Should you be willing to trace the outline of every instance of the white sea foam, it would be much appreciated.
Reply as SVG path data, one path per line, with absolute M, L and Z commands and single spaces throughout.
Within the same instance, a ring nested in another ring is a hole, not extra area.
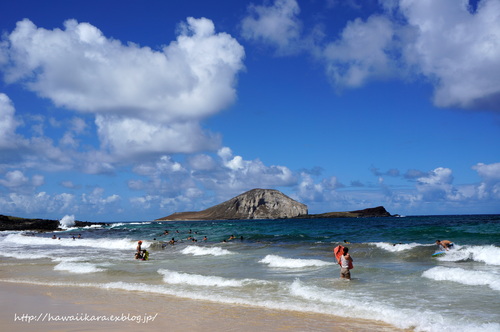
M 55 233 L 60 233 L 65 232 L 67 233 L 71 231 L 76 231 L 93 228 L 101 228 L 104 226 L 102 225 L 87 225 L 89 226 L 77 227 L 60 227 L 65 229 L 61 231 L 52 231 Z
M 7 257 L 9 257 L 19 259 L 25 259 L 27 260 L 32 259 L 36 259 L 51 258 L 50 255 L 41 253 L 24 252 L 20 252 L 16 250 L 17 251 L 8 251 L 0 252 L 0 256 Z
M 229 279 L 216 276 L 206 276 L 195 274 L 182 273 L 168 270 L 164 269 L 159 269 L 158 273 L 162 274 L 164 282 L 170 284 L 183 284 L 197 286 L 204 286 L 227 287 L 240 287 L 246 284 L 244 280 Z
M 25 245 L 49 246 L 74 247 L 87 247 L 107 249 L 127 249 L 125 250 L 135 249 L 136 241 L 128 239 L 112 239 L 108 238 L 94 239 L 78 239 L 74 240 L 70 238 L 62 238 L 60 240 L 44 237 L 23 236 L 18 234 L 11 234 L 2 239 L 4 243 L 9 243 Z M 148 248 L 150 244 L 148 241 L 143 241 L 143 248 Z
M 190 299 L 208 300 L 223 303 L 251 305 L 270 309 L 285 310 L 291 310 L 301 312 L 312 312 L 326 314 L 333 314 L 337 316 L 364 319 L 368 319 L 385 322 L 404 329 L 412 329 L 416 331 L 464 332 L 480 330 L 484 332 L 499 332 L 500 324 L 496 323 L 488 323 L 479 325 L 456 321 L 445 318 L 440 314 L 429 310 L 416 310 L 396 308 L 390 305 L 365 299 L 347 296 L 341 292 L 303 285 L 300 281 L 295 281 L 289 288 L 290 292 L 286 302 L 262 298 L 252 299 L 246 299 L 230 296 L 219 295 L 212 293 L 203 293 L 195 292 L 188 295 Z M 183 297 L 187 296 L 184 291 L 179 291 L 155 285 L 135 284 L 120 282 L 104 284 L 103 288 L 121 289 L 135 291 L 140 291 L 165 294 Z M 307 302 L 293 300 L 293 297 L 312 300 Z
M 466 285 L 477 286 L 487 286 L 496 291 L 500 291 L 500 275 L 491 272 L 472 270 L 467 270 L 460 268 L 434 267 L 424 272 L 421 276 L 438 281 L 450 281 Z
M 326 314 L 333 314 L 337 316 L 382 321 L 400 328 L 418 331 L 462 332 L 475 331 L 479 330 L 483 332 L 496 332 L 500 330 L 500 324 L 495 322 L 476 324 L 444 317 L 439 313 L 429 310 L 418 310 L 399 308 L 383 302 L 379 299 L 376 301 L 351 294 L 347 297 L 341 290 L 327 289 L 306 285 L 297 279 L 289 285 L 287 298 L 286 302 L 262 298 L 245 299 L 237 297 L 233 291 L 230 296 L 203 291 L 186 294 L 185 290 L 173 288 L 163 285 L 155 285 L 140 283 L 119 282 L 103 283 L 82 283 L 40 282 L 29 280 L 15 280 L 3 279 L 2 282 L 8 282 L 55 286 L 88 287 L 93 287 L 105 289 L 116 289 L 128 291 L 137 291 L 155 294 L 162 294 L 198 300 L 207 300 L 221 303 L 246 305 L 281 310 L 291 310 L 301 312 L 312 312 Z M 304 302 L 304 298 L 311 301 Z
M 64 230 L 56 230 L 52 232 L 55 233 L 59 233 L 63 232 L 74 231 L 80 229 L 79 227 L 69 227 L 59 226 Z
M 233 254 L 231 251 L 217 247 L 202 247 L 193 245 L 185 248 L 181 251 L 181 253 L 186 254 L 191 254 L 195 256 L 201 256 L 205 255 L 220 256 Z
M 419 310 L 400 308 L 395 306 L 380 299 L 376 300 L 351 293 L 347 296 L 341 291 L 306 285 L 297 279 L 289 286 L 289 291 L 292 296 L 308 300 L 308 302 L 317 304 L 314 311 L 320 312 L 324 311 L 322 304 L 327 305 L 328 311 L 338 316 L 382 321 L 402 329 L 409 329 L 417 331 L 442 331 L 440 332 L 474 331 L 478 330 L 491 332 L 496 331 L 500 328 L 500 324 L 496 323 L 490 323 L 478 325 L 465 322 L 461 322 L 442 316 L 440 313 L 429 310 Z
M 104 271 L 104 269 L 98 268 L 97 265 L 89 263 L 76 263 L 64 261 L 55 266 L 53 270 L 66 271 L 72 273 L 79 274 L 83 274 L 99 272 Z
M 60 223 L 60 227 L 65 229 L 76 226 L 75 225 L 75 216 L 73 215 L 66 215 L 58 222 Z
M 459 246 L 446 252 L 446 255 L 440 256 L 439 259 L 441 261 L 460 261 L 471 260 L 484 263 L 488 265 L 500 265 L 500 248 L 493 245 L 489 245 L 485 246 Z
M 286 258 L 276 255 L 268 255 L 258 262 L 260 263 L 267 264 L 271 267 L 278 268 L 292 268 L 290 269 L 296 268 L 319 267 L 333 265 L 334 263 L 324 261 L 315 259 L 296 259 Z
M 417 243 L 413 243 L 403 244 L 405 243 L 400 244 L 396 243 L 396 244 L 392 243 L 382 242 L 374 242 L 368 244 L 374 245 L 379 248 L 391 252 L 396 252 L 410 250 L 417 247 L 422 246 L 422 244 Z
M 113 228 L 123 226 L 129 224 L 127 223 L 113 223 L 108 226 L 111 228 Z
M 34 233 L 33 232 L 27 231 L 20 231 L 12 230 L 9 230 L 5 231 L 0 231 L 0 237 L 9 235 L 10 234 L 24 234 L 26 236 L 32 236 L 30 235 Z
M 74 257 L 54 257 L 51 259 L 55 262 L 80 262 L 86 260 L 86 258 L 82 257 L 78 257 L 72 256 Z
M 150 224 L 153 222 L 117 222 L 113 223 L 110 223 L 106 225 L 110 228 L 113 228 L 122 226 L 135 225 L 141 225 Z
M 290 295 L 296 297 L 304 299 L 317 304 L 335 305 L 335 314 L 337 315 L 355 318 L 362 318 L 380 320 L 393 324 L 401 328 L 409 328 L 416 325 L 416 321 L 412 320 L 408 321 L 407 317 L 412 315 L 405 315 L 403 311 L 397 310 L 390 305 L 379 302 L 376 303 L 368 298 L 363 298 L 355 294 L 350 294 L 347 297 L 342 290 L 329 289 L 305 284 L 297 278 L 289 287 Z

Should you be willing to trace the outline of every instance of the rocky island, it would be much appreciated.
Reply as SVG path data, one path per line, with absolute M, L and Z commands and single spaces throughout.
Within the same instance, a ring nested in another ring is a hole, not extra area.
M 331 212 L 319 214 L 311 214 L 304 216 L 300 216 L 297 218 L 356 218 L 379 217 L 389 217 L 394 216 L 387 212 L 383 205 L 378 207 L 370 208 L 360 210 L 341 212 Z
M 229 220 L 252 219 L 273 219 L 292 218 L 301 215 L 305 215 L 308 213 L 307 206 L 294 200 L 277 190 L 263 189 L 253 189 L 218 205 L 209 208 L 198 212 L 178 212 L 163 218 L 157 219 L 158 221 L 171 220 Z
M 308 210 L 306 205 L 294 200 L 277 190 L 267 189 L 253 189 L 222 203 L 201 211 L 195 212 L 178 212 L 162 218 L 156 219 L 157 221 L 178 220 L 235 220 L 268 219 L 303 218 L 303 219 L 316 218 L 369 217 L 389 217 L 392 215 L 382 206 L 360 210 L 343 212 L 331 212 L 319 214 L 308 214 Z

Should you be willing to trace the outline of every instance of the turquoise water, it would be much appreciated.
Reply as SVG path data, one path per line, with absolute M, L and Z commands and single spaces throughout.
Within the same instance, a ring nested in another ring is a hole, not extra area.
M 53 233 L 28 236 L 14 232 L 2 232 L 0 236 L 2 247 L 11 249 L 0 254 L 2 264 L 30 264 L 36 267 L 37 274 L 19 276 L 10 281 L 81 287 L 96 287 L 164 294 L 226 303 L 243 304 L 269 308 L 313 312 L 383 321 L 397 327 L 425 331 L 500 331 L 500 215 L 472 215 L 468 216 L 432 216 L 389 218 L 361 218 L 285 220 L 116 223 L 101 227 L 75 228 L 55 233 L 61 240 L 50 239 Z M 339 244 L 347 245 L 354 260 L 351 281 L 339 280 L 339 268 L 334 259 L 332 249 Z M 438 248 L 434 243 L 437 239 L 454 241 L 456 247 L 440 257 L 431 257 Z M 137 261 L 133 256 L 138 239 L 150 253 L 150 261 Z M 178 241 L 174 246 L 166 243 L 173 237 Z M 196 238 L 197 242 L 190 241 L 189 236 Z M 73 240 L 79 233 L 82 238 Z M 232 234 L 236 239 L 228 241 Z

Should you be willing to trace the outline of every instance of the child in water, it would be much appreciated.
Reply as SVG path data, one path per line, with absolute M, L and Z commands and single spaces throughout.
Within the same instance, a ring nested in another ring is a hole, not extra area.
M 143 259 L 143 251 L 141 245 L 142 245 L 142 241 L 138 241 L 138 244 L 136 250 L 135 259 Z

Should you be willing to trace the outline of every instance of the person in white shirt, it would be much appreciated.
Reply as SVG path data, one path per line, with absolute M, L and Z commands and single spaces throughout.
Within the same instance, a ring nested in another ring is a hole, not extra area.
M 345 246 L 343 249 L 343 254 L 340 258 L 340 266 L 341 264 L 340 277 L 342 279 L 346 279 L 350 280 L 351 278 L 350 271 L 353 267 L 353 263 L 352 265 L 353 260 L 349 253 L 348 254 L 349 249 Z

